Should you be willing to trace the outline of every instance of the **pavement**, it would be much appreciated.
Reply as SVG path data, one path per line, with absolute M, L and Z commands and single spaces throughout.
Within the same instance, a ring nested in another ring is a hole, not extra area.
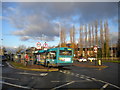
M 97 61 L 95 61 L 89 62 L 91 61 L 82 62 L 74 61 L 73 65 L 75 66 L 82 67 L 95 68 L 100 68 L 101 69 L 109 67 L 105 65 L 104 64 L 100 65 L 99 66 Z

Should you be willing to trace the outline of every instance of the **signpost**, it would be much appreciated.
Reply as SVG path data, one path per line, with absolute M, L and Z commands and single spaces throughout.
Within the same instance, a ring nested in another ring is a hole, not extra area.
M 47 51 L 48 46 L 49 45 L 45 42 L 43 45 L 45 51 L 46 49 Z
M 96 66 L 97 55 L 98 49 L 97 45 L 93 47 L 94 52 L 96 57 L 95 64 Z
M 41 49 L 41 43 L 39 42 L 36 43 L 37 49 Z

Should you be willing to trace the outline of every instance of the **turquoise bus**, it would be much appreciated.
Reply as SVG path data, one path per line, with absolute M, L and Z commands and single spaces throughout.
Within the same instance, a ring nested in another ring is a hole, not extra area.
M 73 56 L 74 52 L 72 48 L 63 47 L 59 47 L 57 48 L 53 48 L 46 50 L 39 50 L 37 55 L 41 56 L 39 58 L 39 63 L 40 63 L 46 66 L 68 66 L 72 65 L 73 61 Z

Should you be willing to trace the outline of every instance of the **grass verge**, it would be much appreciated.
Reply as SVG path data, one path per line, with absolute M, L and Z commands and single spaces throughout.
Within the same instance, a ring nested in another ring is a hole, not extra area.
M 26 66 L 20 63 L 13 62 L 9 62 L 14 68 L 26 70 L 37 71 L 47 72 L 58 71 L 58 69 L 54 68 L 32 68 L 34 67 L 31 68 L 30 66 Z
M 120 63 L 120 60 L 102 60 L 102 62 L 109 62 L 116 63 Z

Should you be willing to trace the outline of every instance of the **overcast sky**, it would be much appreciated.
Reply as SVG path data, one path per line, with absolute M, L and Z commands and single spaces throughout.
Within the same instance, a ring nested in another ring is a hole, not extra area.
M 6 46 L 18 46 L 22 44 L 26 45 L 27 46 L 35 46 L 35 43 L 39 41 L 40 42 L 44 43 L 46 41 L 50 46 L 59 44 L 59 31 L 58 24 L 62 27 L 66 28 L 67 33 L 74 24 L 76 28 L 76 35 L 77 36 L 77 32 L 80 25 L 92 23 L 96 20 L 100 21 L 101 20 L 108 20 L 109 24 L 110 33 L 113 35 L 111 35 L 114 41 L 115 40 L 117 39 L 118 25 L 118 3 L 116 2 L 70 2 L 55 2 L 57 3 L 51 2 L 26 2 L 15 2 L 17 3 L 9 2 L 4 2 L 2 3 L 2 7 L 3 33 L 3 44 Z M 76 38 L 76 42 L 78 39 L 78 37 L 77 37 Z M 66 39 L 69 41 L 69 38 Z

